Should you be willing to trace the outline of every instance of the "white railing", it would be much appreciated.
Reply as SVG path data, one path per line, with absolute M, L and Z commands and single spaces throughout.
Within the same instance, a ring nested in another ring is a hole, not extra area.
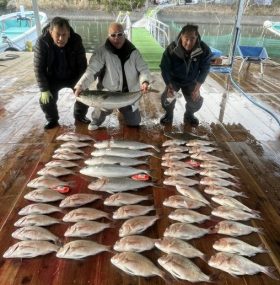
M 167 46 L 170 42 L 170 30 L 169 25 L 165 24 L 162 22 L 154 18 L 147 16 L 144 18 L 146 19 L 146 23 L 145 27 L 149 32 L 155 39 L 163 48 L 166 48 Z
M 132 37 L 132 26 L 129 14 L 129 12 L 125 12 L 120 11 L 116 19 L 116 22 L 121 23 L 124 27 L 125 30 L 124 31 L 126 35 L 128 40 L 131 41 Z

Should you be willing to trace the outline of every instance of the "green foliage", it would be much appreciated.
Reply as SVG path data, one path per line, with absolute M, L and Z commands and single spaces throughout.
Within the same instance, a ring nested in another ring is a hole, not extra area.
M 126 11 L 131 11 L 138 8 L 142 7 L 145 3 L 145 0 L 103 0 L 105 1 L 100 1 L 101 4 L 104 4 L 107 11 L 121 11 L 119 10 Z
M 0 7 L 1 9 L 6 8 L 7 2 L 7 0 L 0 0 Z

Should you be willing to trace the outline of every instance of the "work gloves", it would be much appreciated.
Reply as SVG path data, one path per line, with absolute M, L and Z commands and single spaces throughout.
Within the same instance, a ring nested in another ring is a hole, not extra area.
M 40 102 L 43 104 L 47 104 L 49 103 L 51 98 L 53 98 L 53 97 L 50 91 L 43 91 L 45 92 L 41 92 Z

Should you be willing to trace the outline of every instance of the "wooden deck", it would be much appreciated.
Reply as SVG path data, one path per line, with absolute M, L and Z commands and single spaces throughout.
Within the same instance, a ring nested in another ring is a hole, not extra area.
M 267 248 L 269 252 L 260 254 L 250 259 L 260 264 L 276 268 L 275 275 L 279 278 L 280 262 L 280 127 L 274 118 L 232 89 L 224 90 L 226 75 L 214 74 L 208 77 L 202 89 L 204 104 L 198 114 L 201 124 L 196 128 L 182 125 L 184 102 L 181 98 L 176 105 L 173 126 L 165 127 L 159 124 L 159 119 L 163 112 L 160 103 L 160 93 L 150 93 L 141 99 L 142 126 L 136 129 L 125 127 L 116 112 L 106 119 L 100 130 L 90 132 L 85 125 L 73 122 L 73 107 L 74 97 L 69 90 L 62 92 L 59 101 L 60 127 L 47 131 L 43 130 L 45 120 L 38 103 L 39 95 L 33 72 L 33 53 L 19 53 L 19 57 L 13 60 L 0 62 L 0 217 L 0 284 L 48 284 L 63 285 L 68 284 L 121 285 L 129 285 L 168 284 L 159 277 L 144 278 L 126 275 L 109 262 L 114 253 L 108 252 L 80 260 L 59 259 L 53 254 L 30 259 L 3 259 L 2 254 L 16 241 L 10 234 L 17 228 L 13 225 L 19 218 L 18 211 L 30 203 L 22 197 L 31 190 L 26 185 L 51 158 L 53 151 L 62 143 L 55 140 L 59 134 L 68 131 L 91 135 L 94 139 L 99 140 L 111 138 L 135 140 L 161 146 L 166 139 L 163 132 L 191 132 L 197 135 L 205 135 L 216 142 L 221 151 L 215 153 L 239 168 L 230 172 L 240 178 L 242 191 L 250 198 L 239 199 L 250 208 L 260 211 L 263 220 L 255 220 L 245 223 L 263 229 L 263 234 L 254 233 L 239 238 L 256 246 L 261 244 Z M 236 60 L 232 76 L 245 90 L 271 108 L 279 118 L 280 102 L 279 65 L 270 62 L 266 65 L 263 79 L 258 72 L 259 66 L 252 66 L 238 77 L 237 70 L 240 61 Z M 156 182 L 160 187 L 149 187 L 139 191 L 139 194 L 153 194 L 154 204 L 160 217 L 154 226 L 145 231 L 145 235 L 156 238 L 161 238 L 165 229 L 172 222 L 166 217 L 171 210 L 161 204 L 165 198 L 176 193 L 175 187 L 161 185 L 164 177 L 159 158 L 151 157 L 149 168 L 155 170 Z M 203 272 L 216 278 L 214 284 L 243 285 L 276 285 L 280 282 L 262 274 L 235 278 L 224 272 L 212 268 L 201 260 L 193 259 Z M 216 252 L 212 247 L 213 243 L 223 235 L 211 234 L 190 242 L 209 257 Z M 112 246 L 118 238 L 118 232 L 121 222 L 116 222 L 115 226 L 91 237 L 95 241 Z M 63 179 L 76 182 L 69 193 L 90 192 L 86 187 L 92 179 L 77 175 Z M 70 240 L 62 236 L 68 226 L 66 223 L 48 227 L 51 231 L 61 237 L 63 244 Z M 156 249 L 143 253 L 157 265 L 157 258 L 163 254 Z M 153 73 L 154 82 L 153 87 L 162 91 L 164 86 L 159 73 Z M 98 201 L 91 206 L 111 213 L 115 210 Z M 220 220 L 214 218 L 209 222 L 200 225 L 206 228 L 213 226 Z M 204 207 L 201 213 L 210 214 L 212 208 Z M 89 156 L 94 147 L 89 147 L 84 150 Z M 55 213 L 53 217 L 62 218 L 65 213 Z M 172 284 L 191 284 L 174 280 Z M 215 203 L 211 201 L 211 207 L 216 207 Z M 196 188 L 202 190 L 202 185 Z M 104 198 L 109 195 L 104 193 Z M 210 200 L 210 196 L 204 196 Z

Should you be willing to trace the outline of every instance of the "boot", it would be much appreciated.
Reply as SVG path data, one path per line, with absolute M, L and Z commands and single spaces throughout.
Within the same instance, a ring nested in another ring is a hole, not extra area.
M 188 123 L 193 126 L 198 126 L 199 124 L 199 120 L 193 115 L 195 114 L 186 114 L 185 112 L 184 119 L 184 123 Z
M 173 114 L 167 113 L 165 113 L 165 115 L 161 117 L 160 122 L 162 124 L 171 124 L 173 120 Z

